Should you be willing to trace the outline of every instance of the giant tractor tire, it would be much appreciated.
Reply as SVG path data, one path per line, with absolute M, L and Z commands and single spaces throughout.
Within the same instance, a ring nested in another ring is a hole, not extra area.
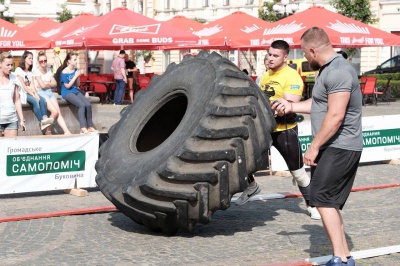
M 186 56 L 180 64 L 170 64 L 163 75 L 153 77 L 149 87 L 138 96 L 133 104 L 121 112 L 121 118 L 109 131 L 109 138 L 100 148 L 100 157 L 96 164 L 97 175 L 96 181 L 103 194 L 122 212 L 135 221 L 153 230 L 161 230 L 167 234 L 173 234 L 179 229 L 191 231 L 196 222 L 208 223 L 216 210 L 229 208 L 232 195 L 247 188 L 247 176 L 268 165 L 268 150 L 271 144 L 271 133 L 275 127 L 275 121 L 268 101 L 251 79 L 227 59 L 216 53 L 209 54 L 203 51 L 196 57 Z

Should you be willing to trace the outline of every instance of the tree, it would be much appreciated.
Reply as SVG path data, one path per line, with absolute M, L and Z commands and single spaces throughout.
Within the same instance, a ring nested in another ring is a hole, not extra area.
M 9 11 L 9 7 L 6 7 L 4 4 L 4 0 L 0 0 L 0 4 L 4 6 L 5 8 L 6 9 L 2 12 L 0 12 L 0 19 L 2 19 L 7 21 L 11 23 L 15 23 L 15 21 L 14 17 L 4 16 L 4 13 L 7 12 L 6 15 Z
M 373 18 L 373 16 L 371 11 L 370 0 L 331 0 L 330 4 L 338 11 L 338 13 L 366 24 L 373 24 L 379 21 L 379 19 Z
M 258 17 L 263 20 L 265 21 L 272 22 L 279 20 L 279 18 L 277 12 L 273 10 L 273 6 L 278 2 L 275 0 L 271 1 L 265 1 L 262 6 L 259 10 L 258 13 Z
M 366 24 L 373 24 L 379 21 L 379 19 L 373 17 L 370 4 L 370 0 L 331 0 L 330 3 L 338 12 L 338 13 Z M 349 57 L 349 61 L 352 62 L 352 58 L 358 53 L 360 53 L 360 49 L 354 48 L 345 49 L 347 53 Z
M 198 18 L 197 17 L 193 18 L 193 20 L 198 22 L 202 24 L 205 24 L 207 22 L 206 19 L 202 18 Z
M 64 5 L 61 5 L 62 10 L 59 14 L 58 12 L 57 21 L 61 23 L 66 21 L 72 19 L 74 16 L 71 11 L 71 10 L 68 9 L 66 4 L 62 4 Z

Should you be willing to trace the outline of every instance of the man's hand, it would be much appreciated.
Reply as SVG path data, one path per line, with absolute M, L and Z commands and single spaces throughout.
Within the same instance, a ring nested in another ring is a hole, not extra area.
M 311 145 L 306 151 L 304 155 L 304 160 L 303 160 L 306 165 L 311 166 L 316 166 L 317 164 L 315 162 L 316 157 L 318 156 L 319 150 L 314 148 Z
M 282 99 L 277 99 L 270 103 L 270 107 L 275 111 L 278 116 L 282 116 L 291 112 L 292 112 L 292 104 L 286 100 Z

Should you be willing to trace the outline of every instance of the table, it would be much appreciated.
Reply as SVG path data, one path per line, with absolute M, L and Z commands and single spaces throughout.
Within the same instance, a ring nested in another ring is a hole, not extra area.
M 112 87 L 113 84 L 117 84 L 116 83 L 115 81 L 105 81 L 95 80 L 97 81 L 92 81 L 92 83 L 96 83 L 103 84 L 106 86 L 107 90 L 106 96 L 105 103 L 113 103 L 115 102 L 111 99 Z
M 80 81 L 80 89 L 86 92 L 90 90 L 90 84 L 93 82 L 89 80 L 84 80 L 86 81 Z

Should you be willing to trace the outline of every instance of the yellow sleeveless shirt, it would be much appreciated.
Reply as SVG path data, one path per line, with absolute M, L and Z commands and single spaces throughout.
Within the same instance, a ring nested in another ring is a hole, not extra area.
M 272 102 L 276 99 L 283 98 L 284 94 L 292 94 L 301 96 L 303 92 L 304 85 L 303 81 L 301 77 L 297 71 L 286 65 L 285 67 L 277 71 L 268 70 L 261 78 L 260 87 L 263 92 L 266 91 L 266 94 L 270 96 L 269 100 Z M 297 123 L 284 125 L 285 124 L 277 124 L 275 132 L 293 128 L 297 125 Z

